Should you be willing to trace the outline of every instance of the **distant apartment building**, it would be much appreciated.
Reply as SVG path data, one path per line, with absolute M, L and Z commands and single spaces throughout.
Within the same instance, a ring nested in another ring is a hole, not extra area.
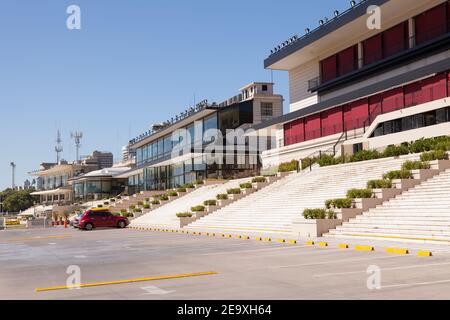
M 321 152 L 334 151 L 350 154 L 362 149 L 380 149 L 392 144 L 398 144 L 426 137 L 432 137 L 450 134 L 450 7 L 449 1 L 435 0 L 366 0 L 352 3 L 352 7 L 343 13 L 336 13 L 336 17 L 321 21 L 317 30 L 307 30 L 303 37 L 296 36 L 274 49 L 264 63 L 267 69 L 288 71 L 289 76 L 290 98 L 290 113 L 253 126 L 264 134 L 268 130 L 272 130 L 278 138 L 277 143 L 272 149 L 263 153 L 263 167 L 275 166 L 279 163 L 315 155 Z M 381 15 L 381 29 L 369 29 L 367 23 L 373 13 L 368 10 L 372 4 L 379 7 Z
M 283 114 L 283 96 L 274 94 L 273 83 L 255 82 L 244 87 L 240 90 L 240 94 L 218 104 L 205 101 L 162 124 L 153 125 L 153 130 L 149 131 L 130 141 L 128 152 L 136 153 L 136 167 L 118 177 L 128 178 L 128 186 L 130 194 L 140 191 L 165 189 L 175 187 L 194 182 L 198 179 L 213 178 L 230 178 L 255 173 L 259 170 L 258 151 L 253 152 L 244 146 L 232 154 L 233 161 L 225 161 L 226 154 L 214 156 L 223 157 L 224 161 L 211 162 L 204 150 L 210 143 L 217 141 L 218 137 L 208 136 L 208 132 L 216 130 L 225 137 L 229 129 L 243 128 L 279 117 Z M 189 133 L 189 139 L 183 138 L 183 131 Z

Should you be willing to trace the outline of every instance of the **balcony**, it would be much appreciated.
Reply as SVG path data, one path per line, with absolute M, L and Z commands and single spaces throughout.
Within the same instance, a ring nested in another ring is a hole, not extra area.
M 399 43 L 397 47 L 389 48 L 389 52 L 376 53 L 362 57 L 358 64 L 363 66 L 352 71 L 346 73 L 341 70 L 350 70 L 344 66 L 336 70 L 336 76 L 329 79 L 323 79 L 321 76 L 308 80 L 308 91 L 313 92 L 325 92 L 333 89 L 337 87 L 361 80 L 364 77 L 390 69 L 398 68 L 424 56 L 437 53 L 446 50 L 450 47 L 450 33 L 447 32 L 438 36 L 438 31 L 433 29 L 424 34 L 420 34 L 420 39 L 417 37 L 410 37 L 409 42 L 415 45 L 408 49 L 406 43 Z M 421 44 L 416 45 L 417 41 Z

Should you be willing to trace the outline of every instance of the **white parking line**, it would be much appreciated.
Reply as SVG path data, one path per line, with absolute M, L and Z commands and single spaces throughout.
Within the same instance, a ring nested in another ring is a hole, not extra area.
M 428 267 L 439 266 L 450 265 L 450 261 L 449 263 L 440 263 L 430 264 L 414 265 L 400 266 L 398 267 L 382 268 L 383 273 L 385 271 L 401 270 L 405 269 L 422 268 Z M 347 272 L 338 273 L 334 273 L 320 274 L 314 275 L 314 277 L 325 277 L 343 275 L 353 274 L 366 273 L 366 270 L 361 270 L 357 271 Z
M 270 269 L 280 269 L 287 268 L 302 267 L 306 266 L 323 265 L 330 265 L 336 263 L 346 263 L 351 262 L 366 261 L 370 260 L 371 261 L 376 260 L 389 259 L 402 258 L 406 258 L 403 256 L 385 256 L 383 257 L 370 257 L 366 258 L 348 259 L 334 260 L 321 262 L 302 264 L 288 265 L 267 267 Z
M 448 280 L 433 281 L 427 282 L 412 283 L 402 284 L 390 285 L 382 286 L 381 289 L 396 288 L 407 287 L 420 286 L 438 284 L 443 284 L 450 283 L 450 279 Z

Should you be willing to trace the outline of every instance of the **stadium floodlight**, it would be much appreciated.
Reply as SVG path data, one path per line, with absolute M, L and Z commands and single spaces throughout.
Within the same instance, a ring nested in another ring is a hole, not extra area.
M 351 1 L 350 2 L 351 7 L 355 7 L 356 5 L 356 1 L 353 0 Z
M 334 16 L 337 17 L 339 16 L 339 11 L 337 10 L 334 11 Z

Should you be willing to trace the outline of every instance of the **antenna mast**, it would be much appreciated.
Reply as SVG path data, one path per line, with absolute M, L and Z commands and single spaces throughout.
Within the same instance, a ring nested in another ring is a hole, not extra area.
M 73 138 L 75 142 L 76 150 L 76 161 L 78 162 L 80 160 L 79 157 L 79 152 L 81 145 L 81 140 L 83 137 L 83 133 L 81 132 L 74 132 L 76 133 L 71 133 L 71 138 Z
M 59 129 L 57 132 L 57 136 L 55 150 L 57 157 L 57 164 L 59 164 L 61 159 L 60 156 L 63 150 L 62 143 L 61 134 Z

